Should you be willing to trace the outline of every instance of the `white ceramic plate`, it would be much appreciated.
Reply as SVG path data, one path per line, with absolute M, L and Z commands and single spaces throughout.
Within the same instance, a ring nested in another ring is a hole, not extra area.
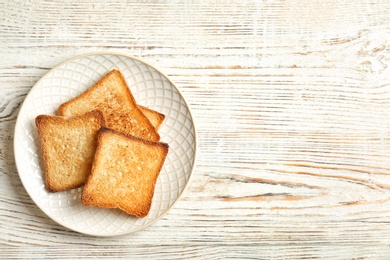
M 154 67 L 135 57 L 116 53 L 94 53 L 75 57 L 58 65 L 41 78 L 30 91 L 21 107 L 15 127 L 14 140 L 14 147 L 16 163 L 19 175 L 26 190 L 36 204 L 53 220 L 68 228 L 81 233 L 99 236 L 109 236 L 127 234 L 141 229 L 151 224 L 164 215 L 177 201 L 187 185 L 195 165 L 197 140 L 193 119 L 187 104 L 177 87 L 167 77 Z M 41 114 L 55 114 L 60 104 L 78 95 L 91 86 L 106 73 L 115 68 L 122 72 L 136 100 L 140 104 L 165 114 L 166 117 L 159 131 L 162 141 L 168 143 L 170 147 L 169 152 L 156 184 L 154 196 L 150 212 L 146 218 L 137 218 L 130 216 L 119 210 L 92 208 L 84 207 L 80 200 L 82 188 L 60 193 L 48 193 L 44 185 L 40 146 L 35 124 L 35 117 Z

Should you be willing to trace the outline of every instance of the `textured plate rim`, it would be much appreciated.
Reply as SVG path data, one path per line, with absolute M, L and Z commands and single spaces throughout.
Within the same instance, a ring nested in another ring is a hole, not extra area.
M 126 53 L 106 51 L 102 51 L 100 52 L 93 52 L 77 55 L 59 63 L 52 68 L 47 72 L 34 84 L 25 97 L 21 106 L 20 107 L 15 124 L 13 139 L 14 156 L 17 172 L 24 188 L 34 203 L 45 215 L 58 224 L 72 231 L 91 236 L 102 237 L 119 236 L 133 233 L 146 228 L 165 216 L 180 200 L 187 189 L 192 178 L 197 161 L 198 142 L 197 131 L 193 114 L 187 101 L 180 90 L 172 80 L 160 69 L 141 58 Z M 36 198 L 32 196 L 26 186 L 25 179 L 21 178 L 20 171 L 19 161 L 17 157 L 18 152 L 21 148 L 17 147 L 17 141 L 16 134 L 19 128 L 21 119 L 20 113 L 22 113 L 26 101 L 32 93 L 35 88 L 51 73 L 64 65 L 75 60 L 90 56 L 101 56 L 103 55 L 122 56 L 142 63 L 154 69 L 169 81 L 169 82 L 180 95 L 186 107 L 191 118 L 192 126 L 194 133 L 194 155 L 193 164 L 190 170 L 188 178 L 182 190 L 178 195 L 175 201 L 161 214 L 148 223 L 133 230 L 120 232 L 113 234 L 107 234 L 88 232 L 88 231 L 75 228 L 68 224 L 60 223 L 57 219 L 53 218 L 47 210 L 37 202 Z

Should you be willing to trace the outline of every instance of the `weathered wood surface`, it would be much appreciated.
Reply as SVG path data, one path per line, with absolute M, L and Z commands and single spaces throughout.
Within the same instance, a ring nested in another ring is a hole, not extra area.
M 2 0 L 0 6 L 0 259 L 53 258 L 93 259 L 97 258 L 212 259 L 244 258 L 263 259 L 390 259 L 390 1 L 376 0 L 337 1 L 333 0 L 253 1 L 120 1 L 12 1 Z M 192 109 L 199 137 L 199 151 L 195 174 L 185 195 L 165 217 L 142 231 L 121 237 L 103 238 L 88 237 L 68 230 L 57 224 L 40 211 L 23 188 L 16 169 L 13 154 L 13 131 L 20 105 L 35 82 L 55 65 L 75 55 L 95 51 L 118 51 L 141 57 L 162 69 L 176 82 Z

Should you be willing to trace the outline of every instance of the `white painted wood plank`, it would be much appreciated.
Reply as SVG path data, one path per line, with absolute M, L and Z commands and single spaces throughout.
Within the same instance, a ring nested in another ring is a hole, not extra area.
M 3 259 L 113 258 L 118 259 L 138 258 L 171 259 L 193 258 L 284 259 L 386 259 L 390 252 L 390 143 L 389 139 L 390 123 L 390 26 L 390 2 L 378 0 L 345 2 L 297 0 L 289 1 L 134 1 L 128 2 L 100 1 L 17 1 L 0 2 L 0 201 L 0 254 Z M 96 51 L 118 51 L 140 56 L 163 70 L 175 81 L 192 108 L 199 136 L 199 157 L 194 177 L 184 197 L 165 217 L 145 230 L 127 236 L 108 238 L 89 237 L 64 229 L 42 213 L 28 196 L 18 177 L 13 156 L 13 130 L 18 110 L 26 95 L 36 81 L 55 65 L 75 55 Z

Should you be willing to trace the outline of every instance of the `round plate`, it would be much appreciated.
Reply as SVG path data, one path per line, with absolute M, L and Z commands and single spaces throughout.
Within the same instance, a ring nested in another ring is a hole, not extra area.
M 178 200 L 188 183 L 195 164 L 197 140 L 192 116 L 189 107 L 180 92 L 171 80 L 157 69 L 149 64 L 137 58 L 127 55 L 115 53 L 93 53 L 75 57 L 57 66 L 51 70 L 35 84 L 27 96 L 21 108 L 16 123 L 14 137 L 14 147 L 16 163 L 20 178 L 25 188 L 32 199 L 51 219 L 68 228 L 81 233 L 99 236 L 109 236 L 125 234 L 139 230 L 151 224 L 163 216 Z M 156 184 L 154 197 L 149 214 L 144 218 L 136 218 L 116 209 L 88 208 L 81 203 L 81 194 L 82 188 L 75 189 L 65 192 L 51 193 L 46 190 L 44 184 L 40 143 L 35 124 L 35 117 L 41 114 L 56 114 L 59 105 L 83 92 L 113 68 L 120 70 L 124 76 L 138 104 L 142 105 L 163 113 L 166 117 L 159 130 L 162 142 L 168 143 L 170 147 L 169 152 Z

